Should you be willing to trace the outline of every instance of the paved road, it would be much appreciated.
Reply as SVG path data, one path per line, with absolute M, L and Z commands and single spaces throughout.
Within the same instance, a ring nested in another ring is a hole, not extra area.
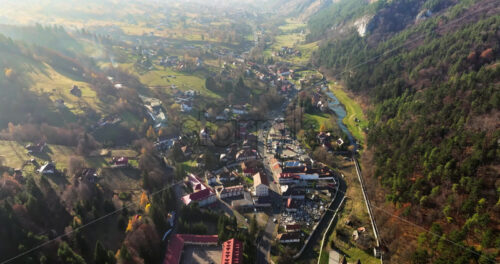
M 265 264 L 269 263 L 269 257 L 272 241 L 274 239 L 275 235 L 276 225 L 273 221 L 274 216 L 270 216 L 268 221 L 264 230 L 263 229 L 263 234 L 261 238 L 259 238 L 258 246 L 257 251 L 257 264 Z
M 246 222 L 246 218 L 238 212 L 237 211 L 232 209 L 230 205 L 223 200 L 219 198 L 218 199 L 219 203 L 220 201 L 220 206 L 222 210 L 231 216 L 235 216 L 239 224 L 240 224 L 248 228 L 249 226 L 250 225 Z

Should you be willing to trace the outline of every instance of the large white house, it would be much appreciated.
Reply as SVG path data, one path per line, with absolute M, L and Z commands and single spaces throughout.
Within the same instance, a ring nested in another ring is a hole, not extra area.
M 243 185 L 238 185 L 236 186 L 226 187 L 221 190 L 219 194 L 220 199 L 232 197 L 239 196 L 243 194 L 244 189 Z
M 255 195 L 260 197 L 261 196 L 268 196 L 269 190 L 269 184 L 267 178 L 265 174 L 259 172 L 253 175 L 254 187 L 255 191 Z

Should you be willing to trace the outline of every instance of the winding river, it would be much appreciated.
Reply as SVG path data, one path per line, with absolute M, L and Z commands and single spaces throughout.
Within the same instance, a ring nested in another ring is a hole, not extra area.
M 340 128 L 347 136 L 350 142 L 350 144 L 356 146 L 356 144 L 355 140 L 353 136 L 349 130 L 343 122 L 343 120 L 346 116 L 346 111 L 343 106 L 333 92 L 329 90 L 327 86 L 323 86 L 322 88 L 325 93 L 328 97 L 329 99 L 328 103 L 328 107 L 334 112 L 337 117 L 337 123 Z

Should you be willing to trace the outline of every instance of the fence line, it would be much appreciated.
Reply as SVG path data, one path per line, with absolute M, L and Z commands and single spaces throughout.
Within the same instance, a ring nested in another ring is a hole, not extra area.
M 320 250 L 318 258 L 318 264 L 320 263 L 322 251 L 324 246 L 324 243 L 328 233 L 331 228 L 331 226 L 333 223 L 339 209 L 341 208 L 346 197 L 347 196 L 344 196 L 341 201 L 334 214 L 331 220 L 330 221 L 329 225 L 327 227 L 323 236 L 320 248 Z

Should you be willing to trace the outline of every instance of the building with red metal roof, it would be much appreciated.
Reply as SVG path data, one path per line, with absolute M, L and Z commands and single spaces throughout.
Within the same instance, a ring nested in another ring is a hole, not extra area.
M 181 198 L 182 202 L 186 205 L 188 205 L 192 202 L 197 202 L 201 206 L 212 204 L 216 201 L 216 194 L 210 186 L 206 185 L 203 181 L 193 174 L 189 174 L 187 178 L 188 179 L 188 183 L 191 187 L 193 189 L 193 193 L 186 195 Z
M 243 245 L 241 241 L 235 239 L 231 239 L 223 243 L 222 250 L 222 257 L 221 264 L 236 264 L 243 263 Z

